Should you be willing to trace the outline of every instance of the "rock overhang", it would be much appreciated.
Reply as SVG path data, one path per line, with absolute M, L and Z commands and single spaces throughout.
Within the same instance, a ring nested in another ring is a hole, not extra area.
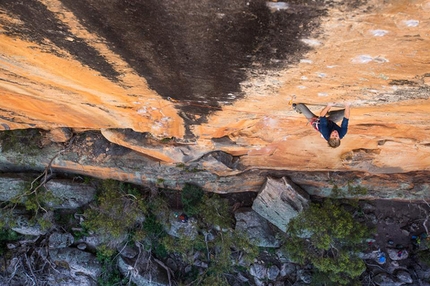
M 227 3 L 152 1 L 78 1 L 33 0 L 23 5 L 15 1 L 2 1 L 1 25 L 2 33 L 1 113 L 2 126 L 12 129 L 34 127 L 52 129 L 60 126 L 83 130 L 129 129 L 162 138 L 171 138 L 195 145 L 198 152 L 209 153 L 217 150 L 240 156 L 242 165 L 249 167 L 307 170 L 359 170 L 377 173 L 403 172 L 424 169 L 430 167 L 428 142 L 429 86 L 428 61 L 430 4 L 427 0 L 410 3 L 369 1 L 355 2 L 341 1 L 323 2 L 293 1 L 289 2 L 235 1 Z M 353 105 L 350 129 L 340 148 L 332 151 L 288 104 L 291 99 L 313 104 L 312 108 L 316 113 L 326 101 L 351 101 Z M 177 163 L 178 146 L 162 146 L 168 162 Z M 213 141 L 217 138 L 228 138 L 230 143 L 221 145 Z

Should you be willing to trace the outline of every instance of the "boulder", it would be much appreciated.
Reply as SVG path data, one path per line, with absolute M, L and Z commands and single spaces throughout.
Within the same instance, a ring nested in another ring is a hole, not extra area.
M 249 283 L 249 279 L 243 275 L 243 274 L 239 272 L 236 276 L 236 278 L 241 282 L 250 284 Z
M 5 174 L 1 174 L 3 175 L 0 178 L 0 201 L 8 201 L 17 196 L 18 195 L 22 194 L 24 187 L 29 181 L 30 180 L 26 180 L 23 178 L 18 176 Z
M 404 283 L 409 284 L 413 282 L 412 278 L 409 272 L 405 270 L 401 269 L 396 273 L 396 277 L 399 281 Z
M 100 264 L 95 255 L 88 252 L 82 251 L 76 248 L 64 247 L 66 248 L 52 249 L 49 252 L 51 259 L 56 265 L 63 265 L 67 269 L 69 269 L 71 276 L 75 276 L 84 275 L 90 277 L 95 280 L 97 280 L 97 278 L 101 273 L 102 269 Z
M 73 182 L 69 180 L 58 179 L 54 179 L 46 182 L 46 187 L 53 195 L 55 199 L 47 203 L 48 206 L 55 209 L 75 209 L 83 206 L 89 203 L 94 200 L 96 193 L 96 189 L 92 186 L 82 183 Z
M 71 276 L 69 272 L 70 271 L 64 270 L 66 269 L 62 269 L 58 272 L 54 272 L 54 274 L 49 276 L 48 278 L 49 284 L 46 285 L 50 285 L 72 286 L 80 285 L 78 286 L 98 286 L 97 282 L 92 278 L 88 276 L 79 274 L 74 275 L 76 276 Z
M 73 133 L 71 129 L 66 127 L 60 127 L 58 128 L 54 128 L 50 130 L 49 131 L 46 135 L 47 139 L 48 139 L 52 142 L 63 143 L 61 142 L 66 142 L 72 138 Z
M 74 237 L 69 233 L 65 233 L 53 232 L 49 237 L 49 248 L 63 248 L 68 247 L 74 243 Z
M 373 281 L 376 285 L 381 286 L 393 286 L 402 285 L 403 283 L 396 282 L 389 274 L 385 273 L 379 273 L 374 277 Z
M 296 275 L 296 265 L 292 263 L 283 263 L 281 266 L 280 273 L 281 277 L 294 276 Z
M 39 224 L 35 223 L 31 223 L 26 216 L 22 215 L 18 215 L 16 218 L 16 226 L 12 227 L 11 229 L 20 234 L 26 235 L 35 236 L 43 235 L 47 233 L 47 230 L 43 229 Z
M 279 179 L 268 177 L 265 183 L 262 187 L 257 197 L 253 202 L 252 209 L 264 218 L 279 228 L 281 231 L 286 232 L 288 222 L 306 208 L 309 202 L 309 195 L 289 179 L 285 177 Z
M 409 254 L 407 250 L 405 249 L 397 249 L 391 248 L 386 250 L 391 260 L 397 261 L 398 260 L 403 260 L 407 258 L 408 258 Z
M 284 249 L 282 248 L 280 248 L 275 251 L 278 261 L 282 263 L 291 263 L 292 261 L 292 260 L 289 253 Z
M 301 281 L 306 284 L 310 284 L 312 281 L 312 275 L 310 271 L 305 270 L 301 269 L 302 270 L 297 271 L 297 278 L 300 282 Z
M 418 279 L 426 280 L 426 281 L 430 279 L 430 267 L 427 266 L 423 263 L 418 264 L 420 265 L 413 265 L 413 268 L 412 268 L 414 272 L 417 275 Z
M 121 256 L 128 259 L 132 259 L 138 255 L 138 250 L 136 248 L 128 246 L 127 246 L 117 250 L 119 251 Z
M 95 199 L 96 189 L 89 185 L 64 179 L 52 179 L 46 183 L 46 188 L 53 194 L 53 199 L 47 202 L 47 206 L 54 209 L 69 209 L 78 208 L 83 206 Z M 34 177 L 17 176 L 12 174 L 3 174 L 0 178 L 0 201 L 8 201 L 17 196 L 22 194 L 29 186 L 32 180 L 40 174 L 35 174 Z
M 272 265 L 267 271 L 267 278 L 272 281 L 276 280 L 276 279 L 279 275 L 280 274 L 280 270 L 276 265 Z
M 252 243 L 260 247 L 275 247 L 275 248 L 280 246 L 280 241 L 275 238 L 275 233 L 270 227 L 266 219 L 262 217 L 257 213 L 251 209 L 239 209 L 235 214 L 236 224 L 235 229 L 240 232 L 246 234 Z
M 268 269 L 262 264 L 258 263 L 253 263 L 255 264 L 252 264 L 249 271 L 250 275 L 251 275 L 256 278 L 261 280 L 266 278 L 267 276 Z
M 266 282 L 259 279 L 256 277 L 254 277 L 254 285 L 257 286 L 267 286 L 267 284 L 265 283 Z
M 135 263 L 130 264 L 120 256 L 118 262 L 118 267 L 121 273 L 126 277 L 130 277 L 133 283 L 138 286 L 165 286 L 169 285 L 169 283 L 166 270 L 164 269 L 158 264 L 154 262 L 150 262 L 146 260 Z M 143 258 L 146 255 L 142 255 Z
M 187 237 L 193 239 L 197 236 L 197 220 L 194 218 L 188 218 L 185 220 L 180 219 L 176 212 L 172 211 L 171 210 L 169 217 L 169 221 L 170 227 L 166 227 L 166 231 L 167 231 L 169 235 L 179 238 L 182 237 Z

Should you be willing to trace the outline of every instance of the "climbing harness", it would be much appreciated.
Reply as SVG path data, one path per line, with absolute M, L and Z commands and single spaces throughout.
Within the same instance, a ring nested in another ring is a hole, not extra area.
M 314 118 L 309 122 L 315 130 L 319 131 L 319 129 L 320 119 L 316 117 Z

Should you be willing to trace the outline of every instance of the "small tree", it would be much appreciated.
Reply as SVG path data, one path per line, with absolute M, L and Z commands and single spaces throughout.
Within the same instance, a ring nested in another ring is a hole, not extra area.
M 184 211 L 187 215 L 192 216 L 198 213 L 199 212 L 198 208 L 199 204 L 201 201 L 204 194 L 203 190 L 199 187 L 195 185 L 186 183 L 183 188 L 181 194 L 181 200 L 183 207 Z
M 121 183 L 111 180 L 104 181 L 97 197 L 97 202 L 84 212 L 85 220 L 83 224 L 88 230 L 92 230 L 96 232 L 112 238 L 115 240 L 126 234 L 131 230 L 135 228 L 135 226 L 143 221 L 143 215 L 147 213 L 147 207 L 143 196 L 138 191 L 127 184 Z
M 198 215 L 204 223 L 211 227 L 228 228 L 232 228 L 233 215 L 230 211 L 230 208 L 227 199 L 222 199 L 219 195 L 215 194 L 212 195 L 206 194 L 201 198 L 201 201 L 198 207 Z
M 287 250 L 290 254 L 292 259 L 299 263 L 311 263 L 321 275 L 325 276 L 330 281 L 342 285 L 350 284 L 355 279 L 365 270 L 365 263 L 356 255 L 365 244 L 363 243 L 370 233 L 369 229 L 361 223 L 355 221 L 352 215 L 348 212 L 339 204 L 332 200 L 326 200 L 320 204 L 314 203 L 307 209 L 289 222 L 287 232 L 289 236 L 288 240 L 285 245 Z

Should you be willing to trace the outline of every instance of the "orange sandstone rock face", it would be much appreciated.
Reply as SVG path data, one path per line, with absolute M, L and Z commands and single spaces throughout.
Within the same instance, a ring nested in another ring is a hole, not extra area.
M 208 1 L 174 3 L 166 1 L 151 5 L 138 1 L 110 1 L 32 0 L 24 5 L 11 0 L 4 0 L 0 5 L 0 123 L 3 129 L 39 128 L 53 130 L 59 127 L 69 127 L 75 130 L 100 130 L 108 140 L 168 164 L 187 163 L 213 151 L 221 151 L 240 157 L 241 167 L 250 169 L 363 171 L 373 173 L 396 173 L 430 169 L 430 1 L 362 1 L 362 5 L 353 6 L 345 1 L 294 3 L 256 1 L 232 1 L 228 4 L 214 4 Z M 294 112 L 290 105 L 292 101 L 308 103 L 311 110 L 318 114 L 327 102 L 352 102 L 352 110 L 348 134 L 337 149 L 329 148 L 322 137 L 307 124 L 303 116 Z M 214 171 L 225 175 L 236 171 L 214 167 Z M 122 130 L 134 131 L 137 136 L 125 136 Z

